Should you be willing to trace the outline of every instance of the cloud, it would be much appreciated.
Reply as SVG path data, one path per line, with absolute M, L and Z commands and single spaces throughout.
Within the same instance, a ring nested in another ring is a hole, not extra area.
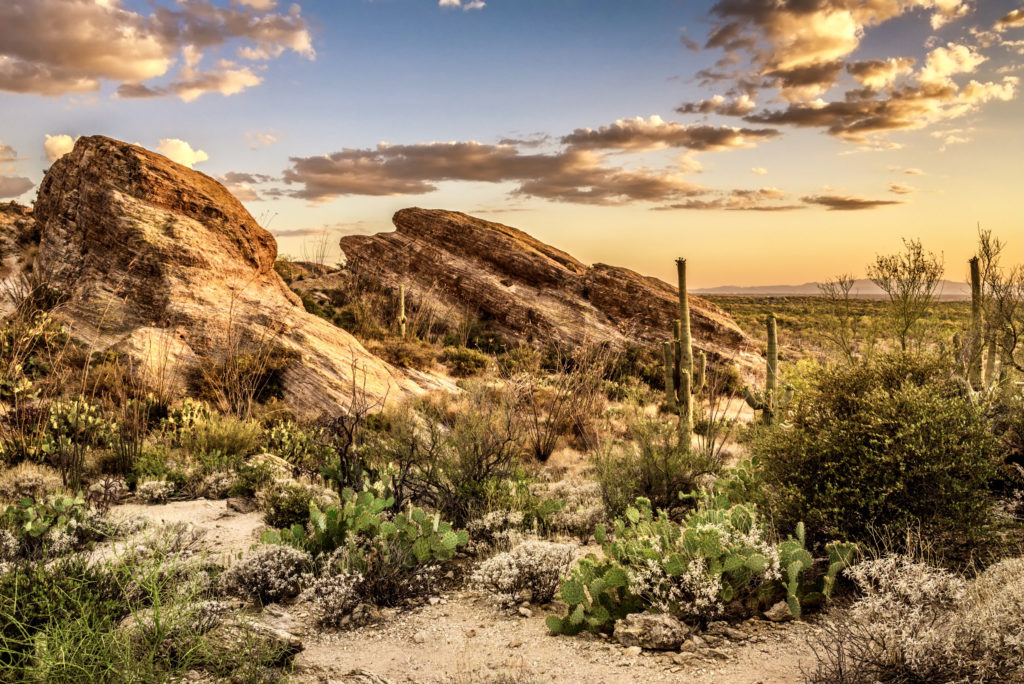
M 218 178 L 232 195 L 242 202 L 262 201 L 264 197 L 252 186 L 268 183 L 277 180 L 273 176 L 240 172 L 229 172 Z
M 577 129 L 561 139 L 563 143 L 579 149 L 611 149 L 637 151 L 651 150 L 669 147 L 690 149 L 697 151 L 715 151 L 743 147 L 750 147 L 779 135 L 778 130 L 692 125 L 663 121 L 658 115 L 646 120 L 641 117 L 618 120 L 612 124 L 595 129 Z
M 594 204 L 620 204 L 635 201 L 663 201 L 703 192 L 702 188 L 686 179 L 684 174 L 646 169 L 626 169 L 604 166 L 604 156 L 595 151 L 571 147 L 552 154 L 523 154 L 514 146 L 485 144 L 477 142 L 434 143 L 391 145 L 383 143 L 372 149 L 347 149 L 330 155 L 291 158 L 292 166 L 284 172 L 284 183 L 302 185 L 293 195 L 313 201 L 322 201 L 345 195 L 415 195 L 433 192 L 442 181 L 519 182 L 512 194 L 537 197 L 558 201 Z
M 655 207 L 659 211 L 672 210 L 717 210 L 740 211 L 759 211 L 766 212 L 789 211 L 805 209 L 806 205 L 796 204 L 782 204 L 774 203 L 785 198 L 787 194 L 776 188 L 762 188 L 756 190 L 736 189 L 726 193 L 710 193 L 709 197 L 690 198 L 681 202 Z
M 439 7 L 444 8 L 460 8 L 466 11 L 479 10 L 484 8 L 487 4 L 482 0 L 470 0 L 464 4 L 463 4 L 462 0 L 439 0 Z
M 889 185 L 889 192 L 895 194 L 902 195 L 911 194 L 917 191 L 911 186 L 900 184 L 893 183 Z
M 0 198 L 5 199 L 15 198 L 31 190 L 35 185 L 32 181 L 24 177 L 18 177 L 0 176 Z
M 708 114 L 712 113 L 725 116 L 743 116 L 755 110 L 757 105 L 748 94 L 744 93 L 730 100 L 720 95 L 716 95 L 709 99 L 684 104 L 677 108 L 676 112 L 683 114 L 690 114 L 695 113 Z
M 925 175 L 925 173 L 922 169 L 916 168 L 907 168 L 895 166 L 890 166 L 888 170 L 895 173 L 901 173 L 907 175 Z
M 1024 9 L 1016 9 L 1003 16 L 996 22 L 995 27 L 997 31 L 1005 31 L 1011 28 L 1015 28 L 1024 27 Z
M 10 146 L 0 141 L 0 163 L 5 163 L 14 162 L 18 160 L 17 152 Z
M 177 95 L 193 99 L 206 91 L 230 94 L 259 83 L 259 78 L 247 67 L 224 65 L 203 72 L 197 69 L 206 51 L 237 46 L 241 57 L 252 59 L 270 59 L 290 50 L 311 60 L 315 56 L 308 28 L 297 3 L 282 13 L 267 13 L 274 5 L 266 0 L 250 0 L 223 7 L 206 0 L 193 0 L 169 6 L 154 3 L 147 14 L 127 9 L 117 0 L 32 0 L 32 2 L 0 2 L 0 91 L 54 96 L 97 91 L 104 80 L 118 83 L 121 96 Z M 167 75 L 179 60 L 182 66 L 169 85 L 152 85 L 148 82 Z
M 697 73 L 702 86 L 730 81 L 735 85 L 726 93 L 747 95 L 751 102 L 760 90 L 775 89 L 788 104 L 756 113 L 728 111 L 724 96 L 680 106 L 679 113 L 719 113 L 741 117 L 751 123 L 825 128 L 832 135 L 870 149 L 884 149 L 885 143 L 874 139 L 893 131 L 916 129 L 972 114 L 986 103 L 1016 98 L 1019 83 L 1014 76 L 994 81 L 969 80 L 965 85 L 960 77 L 974 75 L 989 58 L 981 50 L 996 45 L 1011 48 L 996 32 L 972 28 L 966 31 L 977 43 L 949 42 L 939 46 L 936 36 L 927 41 L 928 50 L 918 71 L 915 56 L 899 55 L 867 60 L 851 60 L 869 30 L 888 21 L 921 10 L 929 12 L 933 30 L 967 15 L 974 5 L 966 0 L 784 0 L 718 0 L 711 9 L 713 25 L 706 47 L 722 49 L 725 53 L 714 68 Z M 1004 24 L 1011 25 L 1024 18 L 1013 13 L 1006 15 Z M 827 96 L 837 87 L 845 90 L 835 96 Z
M 876 91 L 893 85 L 900 76 L 912 74 L 916 59 L 907 57 L 899 57 L 882 60 L 878 59 L 872 60 L 851 62 L 846 64 L 846 70 L 863 86 Z
M 194 165 L 209 160 L 208 154 L 202 150 L 194 150 L 188 142 L 178 139 L 161 139 L 157 145 L 156 150 L 171 160 L 192 169 Z
M 227 96 L 237 94 L 262 82 L 262 78 L 258 76 L 248 67 L 243 67 L 231 62 L 223 62 L 215 69 L 202 72 L 190 72 L 187 79 L 174 81 L 164 86 L 152 87 L 141 84 L 123 84 L 117 88 L 117 96 L 125 99 L 159 97 L 176 95 L 186 102 L 191 102 L 206 94 L 215 92 Z
M 867 143 L 872 136 L 893 131 L 919 129 L 941 121 L 957 118 L 975 112 L 981 104 L 995 100 L 1009 100 L 1016 96 L 1019 81 L 1018 77 L 1006 76 L 1001 83 L 971 81 L 961 89 L 951 83 L 931 83 L 915 86 L 908 85 L 895 88 L 878 97 L 872 92 L 859 91 L 847 93 L 847 99 L 829 102 L 793 103 L 783 110 L 765 111 L 745 117 L 745 121 L 761 124 L 824 128 L 830 134 L 839 138 L 859 143 Z M 944 67 L 937 67 L 933 74 L 938 78 Z
M 752 174 L 759 175 L 768 175 L 768 170 L 762 167 L 754 167 L 750 169 Z
M 885 206 L 903 204 L 903 202 L 894 200 L 872 200 L 853 196 L 835 195 L 815 195 L 802 197 L 801 201 L 807 204 L 825 206 L 830 211 L 849 211 L 875 209 Z
M 268 147 L 278 142 L 277 136 L 273 134 L 254 131 L 250 131 L 245 133 L 250 149 L 257 149 L 261 147 Z
M 47 160 L 52 163 L 72 150 L 76 139 L 66 134 L 50 135 L 46 133 L 43 147 Z

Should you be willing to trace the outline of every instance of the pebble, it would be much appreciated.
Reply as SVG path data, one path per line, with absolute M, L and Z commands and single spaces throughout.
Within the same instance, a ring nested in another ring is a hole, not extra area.
M 422 630 L 415 633 L 412 638 L 415 643 L 420 644 L 425 643 L 427 639 L 427 635 L 425 631 Z
M 532 617 L 532 612 L 529 608 L 525 607 L 520 607 L 518 610 L 519 615 L 525 618 L 529 618 Z

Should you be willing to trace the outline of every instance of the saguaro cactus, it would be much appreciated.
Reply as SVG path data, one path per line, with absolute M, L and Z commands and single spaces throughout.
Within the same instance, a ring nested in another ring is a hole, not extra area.
M 982 370 L 983 342 L 982 333 L 982 290 L 979 259 L 976 255 L 969 260 L 971 284 L 971 322 L 968 376 L 969 383 L 973 389 L 979 390 L 983 387 Z
M 677 412 L 679 416 L 679 428 L 687 444 L 692 433 L 693 396 L 703 388 L 705 383 L 706 355 L 701 351 L 695 363 L 693 353 L 686 282 L 686 259 L 676 258 L 677 267 L 680 317 L 673 322 L 674 339 L 670 342 L 666 342 L 663 347 L 665 367 L 666 403 L 669 409 Z
M 405 312 L 405 287 L 403 283 L 399 288 L 399 307 L 398 320 L 400 331 L 400 337 L 405 340 L 406 334 L 406 328 L 407 318 Z
M 749 387 L 745 389 L 745 401 L 754 409 L 762 412 L 762 419 L 765 424 L 772 424 L 777 410 L 784 409 L 792 397 L 792 388 L 787 385 L 782 395 L 778 394 L 778 356 L 777 323 L 774 314 L 769 314 L 766 320 L 767 338 L 768 336 L 767 349 L 766 376 L 765 389 L 756 393 L 752 392 Z

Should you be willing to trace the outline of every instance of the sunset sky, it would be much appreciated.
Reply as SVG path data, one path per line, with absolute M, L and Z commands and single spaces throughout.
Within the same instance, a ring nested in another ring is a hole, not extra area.
M 1020 263 L 1024 250 L 1024 6 L 1020 0 L 305 0 L 293 4 L 265 0 L 0 0 L 0 199 L 31 203 L 45 169 L 82 135 L 101 134 L 147 146 L 223 181 L 278 239 L 281 251 L 302 258 L 326 234 L 333 248 L 342 234 L 391 230 L 391 213 L 407 205 L 458 210 L 520 228 L 588 262 L 607 262 L 670 279 L 675 255 L 689 258 L 692 287 L 799 283 L 851 272 L 859 276 L 875 254 L 898 251 L 901 237 L 917 237 L 946 260 L 948 279 L 963 280 L 979 223 L 1008 242 L 1007 262 Z

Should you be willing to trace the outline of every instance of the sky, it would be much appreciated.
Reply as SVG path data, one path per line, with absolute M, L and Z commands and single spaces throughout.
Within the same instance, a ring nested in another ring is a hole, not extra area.
M 391 214 L 408 205 L 454 210 L 515 226 L 590 263 L 605 262 L 672 280 L 675 256 L 687 257 L 690 286 L 796 284 L 850 273 L 860 277 L 876 255 L 900 251 L 902 238 L 915 238 L 945 259 L 947 279 L 963 280 L 980 225 L 1007 242 L 1006 264 L 1020 263 L 1024 254 L 1024 1 L 1015 0 L 365 0 L 0 0 L 0 201 L 32 202 L 44 171 L 82 135 L 102 134 L 153 149 L 222 181 L 278 240 L 280 253 L 309 259 L 325 240 L 335 261 L 341 235 L 391 230 Z

